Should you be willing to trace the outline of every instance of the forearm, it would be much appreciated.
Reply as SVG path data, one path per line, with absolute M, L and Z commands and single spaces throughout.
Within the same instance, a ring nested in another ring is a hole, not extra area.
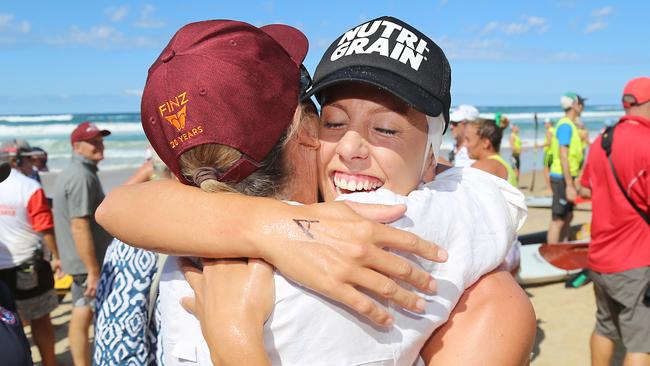
M 54 259 L 58 259 L 59 257 L 58 250 L 53 229 L 48 229 L 44 231 L 43 232 L 43 241 L 49 250 L 52 255 L 53 260 Z
M 564 179 L 567 186 L 575 187 L 574 186 L 574 180 L 571 174 L 570 169 L 568 155 L 568 148 L 561 145 L 560 150 L 560 160 Z
M 153 165 L 151 161 L 147 161 L 130 177 L 122 184 L 126 185 L 135 184 L 148 181 L 150 177 L 153 173 Z
M 71 230 L 76 249 L 82 262 L 89 273 L 99 273 L 99 265 L 97 261 L 95 251 L 90 224 L 90 220 L 87 218 L 73 218 L 71 221 Z
M 591 198 L 591 189 L 587 187 L 581 186 L 578 191 L 578 193 L 581 197 L 589 199 Z
M 158 181 L 115 188 L 105 199 L 96 212 L 96 220 L 112 235 L 127 243 L 136 247 L 174 255 L 216 258 L 246 257 L 263 258 L 263 250 L 259 248 L 265 244 L 262 231 L 266 223 L 282 221 L 271 218 L 283 217 L 288 205 L 273 199 L 248 197 L 243 195 L 228 193 L 206 193 L 195 187 L 186 186 L 174 181 Z M 288 223 L 292 223 L 291 219 L 287 217 Z

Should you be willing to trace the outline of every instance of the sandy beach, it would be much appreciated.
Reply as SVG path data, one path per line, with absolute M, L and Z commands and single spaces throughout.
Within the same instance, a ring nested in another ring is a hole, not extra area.
M 588 365 L 590 361 L 589 352 L 589 337 L 594 325 L 595 304 L 593 296 L 593 289 L 591 283 L 576 289 L 566 289 L 563 283 L 552 283 L 543 285 L 524 287 L 536 310 L 538 326 L 532 364 L 536 366 L 557 365 Z M 68 349 L 67 328 L 70 317 L 70 298 L 69 293 L 63 300 L 62 304 L 51 314 L 56 332 L 56 353 L 60 365 L 72 365 Z M 520 234 L 530 233 L 547 229 L 551 214 L 549 209 L 529 209 L 529 217 Z M 125 180 L 134 171 L 134 169 L 100 171 L 100 176 L 107 192 Z M 521 174 L 520 187 L 525 194 L 544 195 L 545 185 L 542 172 L 536 172 L 534 193 L 528 190 L 532 180 L 532 173 Z M 591 214 L 589 205 L 580 205 L 575 213 L 573 224 L 590 222 Z M 44 189 L 50 193 L 56 174 L 51 173 L 43 176 Z M 33 360 L 40 361 L 38 351 L 32 346 Z M 29 338 L 29 327 L 26 327 L 26 332 Z

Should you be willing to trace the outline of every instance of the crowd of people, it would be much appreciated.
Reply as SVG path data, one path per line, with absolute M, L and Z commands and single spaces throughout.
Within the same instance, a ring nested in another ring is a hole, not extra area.
M 70 135 L 71 161 L 58 177 L 48 203 L 37 172 L 46 170 L 47 153 L 20 140 L 7 141 L 0 146 L 0 304 L 0 347 L 14 366 L 31 364 L 29 347 L 21 326 L 28 322 L 44 365 L 56 365 L 51 312 L 58 304 L 53 282 L 65 273 L 71 275 L 70 351 L 75 365 L 212 365 L 441 364 L 528 365 L 537 326 L 531 302 L 515 280 L 520 264 L 517 234 L 528 212 L 519 185 L 522 145 L 518 127 L 500 113 L 485 119 L 473 105 L 461 105 L 451 111 L 451 70 L 443 49 L 415 27 L 391 16 L 364 22 L 338 36 L 326 50 L 312 77 L 302 64 L 308 50 L 308 39 L 297 29 L 283 25 L 254 26 L 237 21 L 217 20 L 187 24 L 176 33 L 150 68 L 142 99 L 141 122 L 152 149 L 146 163 L 123 185 L 106 197 L 96 171 L 104 156 L 103 139 L 111 134 L 90 122 L 80 123 Z M 650 176 L 650 150 L 642 148 L 643 137 L 650 137 L 650 78 L 630 81 L 622 96 L 626 115 L 589 146 L 586 131 L 578 122 L 586 100 L 573 92 L 560 97 L 565 117 L 554 123 L 546 121 L 545 163 L 553 196 L 548 242 L 566 241 L 577 194 L 593 199 L 592 241 L 589 256 L 598 312 L 591 344 L 593 365 L 609 364 L 616 340 L 621 340 L 627 349 L 626 365 L 650 365 Z M 450 127 L 455 144 L 447 160 L 440 155 L 442 136 Z M 511 162 L 501 158 L 500 150 L 505 129 L 510 128 Z M 94 347 L 89 343 L 91 324 L 94 328 Z

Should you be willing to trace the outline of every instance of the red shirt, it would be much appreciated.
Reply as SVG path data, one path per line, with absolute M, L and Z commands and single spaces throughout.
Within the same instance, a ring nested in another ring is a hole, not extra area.
M 589 263 L 592 270 L 605 273 L 613 273 L 650 265 L 650 227 L 634 209 L 624 196 L 616 182 L 606 155 L 601 146 L 601 135 L 591 144 L 587 161 L 581 180 L 582 185 L 592 189 L 592 209 L 591 242 L 589 246 Z M 650 120 L 637 116 L 624 116 L 615 129 L 612 148 L 611 158 L 622 185 L 627 188 L 628 194 L 642 211 L 650 214 Z

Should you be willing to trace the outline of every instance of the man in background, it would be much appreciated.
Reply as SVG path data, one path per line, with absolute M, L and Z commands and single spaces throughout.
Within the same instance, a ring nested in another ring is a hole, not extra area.
M 476 121 L 479 117 L 479 111 L 473 105 L 459 105 L 450 115 L 450 123 L 455 144 L 449 155 L 449 160 L 454 166 L 461 167 L 471 166 L 476 161 L 469 158 L 467 147 L 465 146 L 464 133 L 466 123 Z
M 31 366 L 32 364 L 30 347 L 25 336 L 20 318 L 18 314 L 13 296 L 4 282 L 0 281 L 0 353 L 8 364 L 23 365 Z M 0 163 L 0 183 L 4 181 L 10 175 L 11 167 L 7 161 Z
M 547 234 L 547 243 L 559 243 L 567 240 L 573 215 L 574 202 L 577 195 L 575 180 L 578 175 L 584 157 L 583 144 L 576 122 L 584 109 L 584 103 L 585 99 L 573 92 L 568 92 L 561 97 L 561 105 L 566 115 L 556 123 L 556 129 L 551 141 L 551 149 L 552 159 L 550 171 L 551 183 L 551 188 L 553 196 L 552 203 L 552 219 Z
M 0 280 L 11 292 L 16 301 L 17 308 L 22 318 L 31 324 L 34 343 L 38 349 L 44 365 L 56 365 L 54 346 L 55 342 L 54 329 L 49 315 L 59 304 L 54 288 L 53 270 L 60 272 L 57 245 L 54 237 L 52 213 L 40 183 L 21 172 L 32 170 L 30 155 L 31 151 L 27 150 L 25 143 L 20 144 L 15 140 L 0 144 L 0 162 L 9 164 L 12 170 L 6 180 L 0 184 Z M 52 256 L 52 264 L 44 259 L 42 242 L 47 245 Z
M 600 143 L 604 135 L 599 136 L 590 147 L 587 162 L 581 180 L 580 196 L 592 197 L 592 213 L 591 242 L 589 246 L 589 259 L 590 275 L 593 281 L 597 307 L 596 326 L 591 337 L 591 357 L 593 366 L 610 365 L 617 339 L 623 343 L 627 351 L 624 362 L 625 366 L 650 365 L 650 219 L 650 149 L 646 146 L 650 140 L 650 78 L 644 77 L 631 80 L 624 89 L 623 103 L 626 113 L 609 134 L 612 138 L 610 160 Z
M 97 208 L 104 198 L 104 193 L 97 172 L 97 165 L 104 157 L 104 149 L 103 138 L 111 133 L 106 130 L 100 130 L 94 123 L 84 122 L 77 126 L 71 134 L 71 141 L 73 152 L 70 164 L 60 173 L 56 181 L 54 191 L 54 215 L 57 241 L 59 245 L 63 269 L 74 277 L 71 290 L 73 310 L 69 328 L 70 349 L 75 366 L 84 366 L 90 364 L 89 335 L 89 328 L 92 322 L 95 294 L 99 278 L 100 268 L 106 250 L 112 239 L 95 220 L 94 215 Z

